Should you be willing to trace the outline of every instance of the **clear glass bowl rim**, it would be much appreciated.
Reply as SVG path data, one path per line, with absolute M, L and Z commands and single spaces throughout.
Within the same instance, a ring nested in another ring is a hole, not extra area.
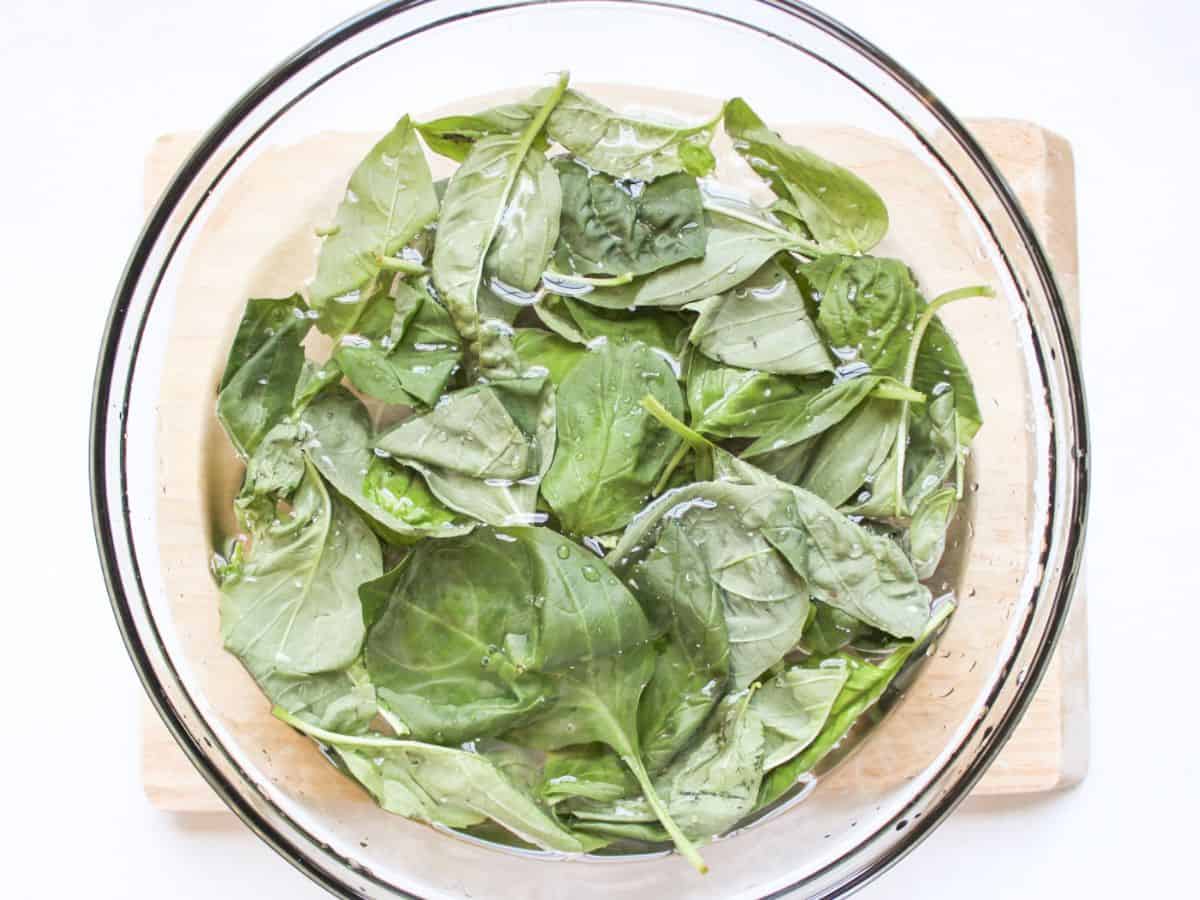
M 147 219 L 118 284 L 102 338 L 93 389 L 89 452 L 92 511 L 98 550 L 113 612 L 131 660 L 153 705 L 186 755 L 229 808 L 257 835 L 300 871 L 334 894 L 352 896 L 350 885 L 313 861 L 293 837 L 254 807 L 212 762 L 206 750 L 187 727 L 142 638 L 130 603 L 145 592 L 140 579 L 130 586 L 120 563 L 133 556 L 131 524 L 125 494 L 125 422 L 132 376 L 115 393 L 114 377 L 123 342 L 132 339 L 134 362 L 149 306 L 133 321 L 134 293 L 157 243 L 196 176 L 211 159 L 224 138 L 275 91 L 314 60 L 384 20 L 440 0 L 392 0 L 369 9 L 324 33 L 280 63 L 239 98 L 202 138 L 175 175 Z M 950 787 L 903 830 L 880 857 L 841 878 L 832 894 L 852 893 L 887 870 L 927 837 L 967 795 L 1003 747 L 1036 692 L 1061 634 L 1081 564 L 1089 493 L 1090 447 L 1081 370 L 1065 304 L 1045 253 L 1013 191 L 972 135 L 929 89 L 886 53 L 830 16 L 796 0 L 746 0 L 749 4 L 789 14 L 815 27 L 879 67 L 921 103 L 967 155 L 999 199 L 1029 257 L 1049 307 L 1057 365 L 1066 388 L 1062 409 L 1052 410 L 1071 422 L 1072 453 L 1061 459 L 1051 439 L 1051 502 L 1046 524 L 1046 548 L 1055 522 L 1063 529 L 1054 596 L 1038 598 L 1050 608 L 1048 621 L 1005 715 Z M 605 0 L 609 2 L 693 12 L 760 30 L 751 22 L 673 0 Z M 484 4 L 469 14 L 573 2 L 569 0 L 515 0 L 509 3 Z M 810 874 L 770 896 L 785 896 L 823 872 Z M 1014 658 L 1029 634 L 1031 619 L 1013 653 Z M 1053 501 L 1062 493 L 1067 501 L 1057 510 Z M 289 831 L 313 839 L 294 826 Z M 437 22 L 448 25 L 461 16 Z M 114 433 L 120 451 L 113 453 Z

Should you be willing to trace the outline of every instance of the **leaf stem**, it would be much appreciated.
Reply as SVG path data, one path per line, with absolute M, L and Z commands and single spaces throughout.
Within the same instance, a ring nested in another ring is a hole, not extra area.
M 640 404 L 663 425 L 683 439 L 685 446 L 697 451 L 698 463 L 708 462 L 707 470 L 714 468 L 713 458 L 716 448 L 714 444 L 679 420 L 652 395 L 644 395 Z M 665 478 L 669 476 L 669 471 L 656 487 L 656 492 L 665 486 Z M 711 477 L 712 471 L 697 472 L 703 478 Z M 678 464 L 678 460 L 673 460 L 671 468 Z
M 631 283 L 635 277 L 632 272 L 626 272 L 616 276 L 597 277 L 563 273 L 548 270 L 543 273 L 543 290 L 547 290 L 545 283 L 549 283 L 551 290 L 555 282 L 576 285 L 583 287 L 608 287 L 619 286 Z
M 633 773 L 645 798 L 681 854 L 701 874 L 707 874 L 708 867 L 694 845 L 686 836 L 674 821 L 659 797 L 640 758 L 634 753 L 624 753 L 621 758 Z
M 929 324 L 939 309 L 954 301 L 970 298 L 991 298 L 995 296 L 994 290 L 988 285 L 974 285 L 953 290 L 937 296 L 929 304 L 915 325 L 903 375 L 903 386 L 911 387 L 915 373 L 915 368 L 921 344 Z M 908 434 L 909 410 L 909 400 L 902 400 L 900 421 L 897 432 L 894 514 L 902 518 L 904 511 L 904 469 Z M 955 452 L 961 454 L 961 447 Z
M 713 200 L 706 194 L 702 199 L 702 207 L 707 211 L 717 213 L 760 228 L 787 240 L 794 245 L 795 250 L 809 257 L 818 257 L 822 252 L 817 245 L 803 239 L 787 229 L 773 223 L 760 211 L 752 207 L 753 213 L 743 210 L 737 202 L 732 200 L 724 202 Z
M 654 487 L 652 492 L 652 496 L 657 497 L 662 493 L 674 472 L 685 456 L 689 452 L 693 449 L 687 442 L 682 442 L 668 463 L 660 478 Z
M 415 742 L 395 739 L 382 736 L 374 737 L 347 735 L 331 731 L 301 720 L 280 706 L 274 706 L 271 714 L 284 723 L 321 742 L 336 746 L 369 749 L 400 749 L 411 745 Z
M 386 256 L 380 254 L 376 257 L 382 269 L 390 271 L 402 273 L 409 275 L 416 275 L 425 274 L 428 270 L 423 264 L 401 258 Z

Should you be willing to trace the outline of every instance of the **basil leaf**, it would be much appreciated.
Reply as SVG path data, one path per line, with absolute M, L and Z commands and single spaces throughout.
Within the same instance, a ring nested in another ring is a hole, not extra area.
M 652 678 L 645 691 L 638 714 L 642 753 L 651 773 L 663 770 L 699 729 L 723 693 L 730 673 L 730 643 L 724 615 L 725 593 L 712 577 L 702 551 L 675 521 L 667 521 L 649 555 L 630 570 L 626 580 L 654 625 L 664 633 Z
M 472 146 L 479 140 L 490 135 L 510 135 L 522 132 L 530 123 L 538 110 L 536 105 L 521 103 L 503 105 L 469 115 L 453 115 L 417 124 L 416 127 L 432 151 L 460 163 L 465 160 Z M 538 149 L 545 150 L 544 142 Z
M 385 576 L 391 597 L 367 639 L 365 660 L 381 704 L 398 717 L 416 738 L 453 744 L 499 733 L 526 719 L 547 701 L 548 682 L 537 671 L 542 613 L 532 599 L 536 587 L 520 544 L 501 540 L 496 533 L 480 529 L 465 537 L 418 544 L 402 565 L 402 571 Z
M 912 387 L 928 396 L 937 396 L 943 389 L 941 385 L 949 384 L 953 389 L 958 440 L 961 449 L 968 447 L 981 426 L 983 421 L 970 375 L 954 341 L 936 314 L 930 321 L 918 352 Z
M 450 378 L 458 368 L 462 357 L 459 339 L 448 314 L 428 294 L 398 280 L 389 290 L 381 290 L 369 300 L 357 326 L 358 334 L 343 337 L 334 351 L 334 358 L 351 383 L 361 392 L 389 404 L 432 406 L 443 392 Z
M 837 507 L 858 498 L 861 487 L 878 479 L 893 477 L 886 464 L 894 446 L 900 418 L 899 404 L 893 401 L 869 397 L 825 433 L 813 454 L 799 485 Z
M 637 783 L 615 752 L 601 745 L 581 745 L 547 753 L 539 793 L 544 800 L 553 805 L 572 798 L 583 798 L 602 802 L 616 800 L 637 792 Z
M 671 367 L 654 351 L 640 343 L 604 344 L 592 351 L 565 375 L 558 393 L 557 426 L 557 454 L 542 485 L 542 493 L 567 531 L 582 535 L 602 534 L 623 527 L 641 508 L 680 441 L 645 411 L 639 402 L 647 393 L 659 399 L 673 414 L 682 415 L 682 396 Z
M 811 287 L 812 297 L 818 308 L 817 325 L 842 365 L 865 364 L 876 374 L 898 376 L 902 373 L 913 326 L 922 301 L 907 267 L 897 260 L 870 257 L 825 256 L 798 269 Z
M 480 309 L 479 292 L 492 243 L 504 224 L 513 194 L 535 139 L 540 132 L 547 116 L 561 96 L 567 80 L 563 75 L 524 130 L 517 134 L 491 134 L 475 142 L 446 188 L 432 262 L 432 279 L 460 335 L 465 339 L 469 366 L 487 376 L 515 375 L 517 362 L 510 346 L 511 329 Z M 548 215 L 549 205 L 538 204 L 537 211 Z M 531 234 L 540 235 L 541 227 L 531 228 Z M 536 174 L 531 174 L 535 184 L 540 182 Z
M 367 298 L 369 285 L 381 272 L 386 258 L 390 258 L 438 216 L 438 204 L 428 166 L 409 117 L 405 116 L 373 147 L 352 174 L 344 198 L 337 211 L 332 232 L 324 240 L 319 255 L 317 273 L 309 288 L 310 305 L 320 312 L 319 327 L 327 334 L 338 335 L 351 331 Z
M 862 635 L 867 630 L 867 626 L 853 616 L 835 607 L 819 602 L 814 603 L 815 614 L 804 632 L 803 642 L 806 650 L 818 656 L 829 656 L 842 649 Z
M 238 453 L 244 458 L 250 457 L 267 434 L 291 412 L 295 393 L 304 366 L 304 353 L 301 342 L 312 324 L 299 294 L 283 299 L 251 299 L 247 304 L 234 339 L 220 383 L 216 406 L 218 418 Z
M 800 754 L 768 773 L 761 786 L 758 802 L 760 808 L 778 799 L 819 762 L 838 744 L 862 714 L 876 702 L 916 650 L 924 645 L 945 621 L 954 607 L 948 602 L 932 617 L 919 637 L 901 644 L 884 660 L 877 664 L 869 663 L 847 653 L 837 656 L 849 670 L 847 679 L 834 702 L 824 725 L 816 737 Z
M 267 433 L 247 462 L 242 486 L 234 505 L 240 522 L 251 532 L 269 524 L 275 518 L 277 501 L 289 498 L 302 481 L 305 471 L 304 457 L 299 445 L 302 429 L 296 422 L 284 421 Z
M 277 710 L 276 716 L 327 746 L 332 747 L 352 775 L 358 779 L 384 810 L 416 820 L 456 828 L 465 828 L 491 819 L 522 839 L 545 849 L 578 853 L 590 848 L 587 842 L 572 834 L 534 800 L 529 791 L 514 781 L 485 756 L 470 751 L 372 735 L 357 736 L 342 734 L 315 727 Z
M 648 180 L 678 172 L 701 176 L 709 174 L 715 166 L 715 159 L 709 147 L 719 115 L 710 121 L 693 126 L 670 125 L 619 114 L 579 92 L 569 89 L 550 116 L 547 126 L 549 136 L 592 168 L 619 178 Z
M 686 373 L 688 403 L 693 429 L 722 438 L 754 437 L 771 430 L 784 428 L 804 414 L 820 387 L 816 380 L 803 380 L 720 364 L 697 352 L 688 353 Z
M 562 338 L 557 334 L 537 329 L 518 329 L 514 336 L 514 348 L 530 375 L 544 369 L 551 383 L 560 388 L 565 377 L 588 354 L 585 348 Z
M 956 491 L 952 486 L 927 494 L 915 508 L 908 536 L 910 555 L 918 578 L 927 579 L 933 575 L 944 553 L 947 531 L 956 511 Z
M 611 309 L 627 309 L 633 307 L 678 307 L 719 294 L 745 281 L 768 260 L 779 252 L 797 247 L 794 239 L 782 230 L 754 220 L 749 221 L 711 210 L 707 216 L 708 234 L 704 259 L 687 261 L 656 272 L 625 285 L 595 288 L 577 297 L 590 305 Z
M 417 472 L 377 456 L 372 450 L 373 434 L 369 416 L 363 404 L 346 389 L 338 387 L 327 391 L 311 403 L 300 415 L 304 430 L 304 451 L 311 462 L 340 495 L 359 509 L 378 532 L 392 543 L 410 543 L 423 537 L 447 537 L 468 532 L 475 523 L 462 520 L 438 501 Z
M 290 515 L 257 532 L 245 562 L 222 580 L 220 609 L 222 638 L 226 649 L 238 656 L 252 671 L 307 675 L 347 668 L 359 655 L 365 632 L 356 585 L 380 575 L 382 564 L 378 542 L 353 510 L 330 496 L 315 469 L 309 466 L 293 497 Z
M 587 344 L 602 338 L 611 342 L 641 342 L 673 358 L 679 355 L 681 336 L 690 324 L 690 319 L 683 314 L 663 309 L 626 310 L 616 311 L 593 306 L 571 297 L 546 294 L 533 308 L 538 317 L 546 327 L 566 340 L 579 344 Z
M 765 744 L 763 722 L 750 708 L 750 698 L 747 692 L 725 698 L 705 728 L 700 740 L 677 758 L 655 781 L 655 786 L 672 817 L 678 819 L 688 837 L 697 841 L 707 840 L 732 828 L 755 808 L 762 779 Z M 606 803 L 585 802 L 572 805 L 572 814 L 581 820 L 581 827 L 591 827 L 592 822 L 626 823 L 655 821 L 655 811 L 640 798 Z
M 766 524 L 774 519 L 773 508 L 788 498 L 778 485 L 749 485 L 721 482 L 698 482 L 667 494 L 649 506 L 626 530 L 619 543 L 607 558 L 623 578 L 637 559 L 656 544 L 668 522 L 675 522 L 701 551 L 711 577 L 722 590 L 730 651 L 731 684 L 734 689 L 745 687 L 782 658 L 799 640 L 809 613 L 809 588 L 802 576 L 766 538 Z
M 830 429 L 845 419 L 879 386 L 881 380 L 876 376 L 863 376 L 837 382 L 815 394 L 806 403 L 802 411 L 772 423 L 741 455 L 746 458 L 760 458 L 755 461 L 761 466 L 763 455 L 806 442 Z
M 704 257 L 707 234 L 701 195 L 694 177 L 681 173 L 664 176 L 650 182 L 617 180 L 601 173 L 594 173 L 572 159 L 559 159 L 554 162 L 562 187 L 562 220 L 555 260 L 560 269 L 582 275 L 643 275 L 682 261 Z
M 709 357 L 730 365 L 780 374 L 814 374 L 834 370 L 833 362 L 806 310 L 803 296 L 790 275 L 774 260 L 768 262 L 739 286 L 716 296 L 691 304 L 687 308 L 700 314 L 690 333 L 690 341 Z
M 539 150 L 529 149 L 518 171 L 485 262 L 484 272 L 504 285 L 527 292 L 537 288 L 558 240 L 563 201 L 558 172 Z
M 750 700 L 750 713 L 762 721 L 765 747 L 763 769 L 770 770 L 795 757 L 816 738 L 829 716 L 836 700 L 850 675 L 850 668 L 838 660 L 813 668 L 793 666 L 766 680 Z
M 885 537 L 873 534 L 850 520 L 817 496 L 799 488 L 789 486 L 786 490 L 787 501 L 775 504 L 770 516 L 771 522 L 762 529 L 765 539 L 780 552 L 805 580 L 813 597 L 883 631 L 898 637 L 911 637 L 919 634 L 929 621 L 931 596 L 928 589 L 920 584 L 909 560 L 894 542 Z
M 541 377 L 501 380 L 449 393 L 428 412 L 405 420 L 378 437 L 375 446 L 393 458 L 421 472 L 434 495 L 449 508 L 496 526 L 533 522 L 538 486 L 554 455 L 555 438 L 553 390 Z
M 742 98 L 735 98 L 726 104 L 724 115 L 725 128 L 736 149 L 758 174 L 768 181 L 777 196 L 790 202 L 807 230 L 826 252 L 861 253 L 868 251 L 884 237 L 888 227 L 888 213 L 882 199 L 867 183 L 849 171 L 799 146 L 787 143 L 775 132 L 770 130 Z

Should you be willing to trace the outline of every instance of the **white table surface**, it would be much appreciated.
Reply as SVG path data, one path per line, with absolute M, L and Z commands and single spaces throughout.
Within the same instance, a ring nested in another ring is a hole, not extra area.
M 1048 897 L 1066 891 L 1100 897 L 1182 895 L 1196 832 L 1191 807 L 1200 797 L 1194 719 L 1196 635 L 1200 629 L 1192 564 L 1195 558 L 1196 344 L 1200 299 L 1191 254 L 1196 243 L 1200 15 L 1191 0 L 1159 0 L 1141 5 L 1099 0 L 966 0 L 829 0 L 825 7 L 908 65 L 960 115 L 1027 117 L 1066 135 L 1074 143 L 1078 171 L 1085 363 L 1096 453 L 1088 556 L 1093 764 L 1082 787 L 1054 796 L 970 802 L 863 898 Z M 88 510 L 85 456 L 92 369 L 109 300 L 140 223 L 139 195 L 144 151 L 158 133 L 208 124 L 254 79 L 317 32 L 356 11 L 356 0 L 107 0 L 7 0 L 0 8 L 0 139 L 4 205 L 0 223 L 4 387 L 5 569 L 0 667 L 5 677 L 0 805 L 5 823 L 5 895 L 113 898 L 299 898 L 324 896 L 230 817 L 182 818 L 155 812 L 142 797 L 137 770 L 139 689 L 105 601 Z

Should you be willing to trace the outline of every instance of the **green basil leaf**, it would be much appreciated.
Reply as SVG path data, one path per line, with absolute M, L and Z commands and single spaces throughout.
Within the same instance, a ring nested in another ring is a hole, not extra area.
M 781 229 L 712 211 L 707 216 L 708 234 L 704 259 L 683 262 L 620 286 L 598 287 L 579 295 L 578 299 L 592 305 L 610 309 L 627 309 L 633 307 L 678 307 L 722 293 L 745 281 L 768 260 L 779 252 L 795 248 L 794 239 Z
M 720 364 L 699 352 L 688 353 L 686 369 L 687 396 L 692 425 L 696 431 L 722 438 L 755 437 L 769 431 L 783 429 L 803 415 L 820 388 L 820 382 L 814 379 L 803 380 Z
M 804 631 L 803 642 L 806 650 L 818 656 L 829 656 L 844 648 L 867 631 L 867 626 L 853 616 L 837 608 L 818 601 L 814 603 L 815 615 Z
M 641 342 L 673 358 L 679 356 L 682 335 L 691 323 L 687 315 L 664 309 L 610 310 L 593 306 L 571 297 L 546 294 L 533 308 L 538 317 L 547 328 L 566 340 L 579 344 L 587 344 L 602 338 L 611 342 Z
M 327 334 L 338 335 L 351 331 L 367 299 L 370 284 L 382 271 L 384 259 L 394 255 L 438 216 L 438 205 L 431 174 L 409 117 L 405 117 L 371 149 L 352 174 L 344 198 L 337 211 L 332 232 L 324 239 L 318 260 L 317 274 L 309 288 L 310 305 L 320 312 L 319 327 Z
M 452 115 L 417 124 L 416 127 L 432 151 L 460 163 L 465 160 L 471 147 L 479 140 L 490 135 L 508 135 L 520 133 L 529 125 L 538 110 L 537 105 L 522 103 L 503 105 L 469 115 Z M 546 150 L 544 143 L 537 149 Z
M 724 116 L 726 130 L 738 151 L 758 174 L 767 180 L 778 197 L 790 201 L 807 230 L 826 252 L 861 253 L 868 251 L 884 237 L 888 227 L 888 213 L 882 199 L 867 183 L 851 172 L 799 146 L 787 143 L 775 132 L 769 129 L 743 99 L 735 98 L 726 104 Z
M 557 453 L 542 485 L 542 493 L 566 529 L 578 535 L 603 534 L 623 527 L 639 511 L 680 442 L 643 409 L 639 401 L 649 393 L 676 415 L 683 415 L 683 398 L 671 367 L 658 353 L 641 343 L 603 343 L 565 374 L 558 396 L 557 423 Z
M 755 461 L 760 464 L 763 455 L 807 442 L 835 426 L 856 410 L 880 383 L 878 376 L 863 376 L 837 382 L 815 394 L 806 402 L 802 411 L 772 423 L 742 454 L 745 458 L 759 458 Z
M 927 579 L 933 575 L 944 553 L 947 531 L 956 511 L 956 490 L 952 487 L 947 487 L 926 495 L 915 508 L 908 536 L 910 554 L 918 578 Z
M 812 297 L 818 308 L 817 324 L 842 366 L 866 365 L 876 374 L 898 376 L 902 373 L 911 338 L 911 332 L 922 301 L 907 266 L 897 260 L 868 257 L 835 256 L 830 255 L 798 268 L 811 287 Z
M 572 834 L 532 797 L 530 792 L 511 778 L 487 757 L 470 751 L 372 735 L 353 736 L 320 729 L 279 711 L 275 715 L 325 745 L 333 748 L 347 768 L 384 810 L 416 820 L 456 828 L 465 828 L 491 819 L 518 837 L 544 849 L 577 853 L 590 849 L 590 843 Z
M 378 577 L 383 566 L 378 542 L 352 508 L 330 496 L 315 469 L 309 466 L 293 497 L 291 515 L 259 531 L 243 564 L 221 582 L 221 633 L 226 649 L 238 656 L 253 671 L 275 671 L 294 676 L 336 671 L 348 667 L 359 655 L 365 632 L 356 586 L 363 581 Z
M 581 745 L 547 753 L 539 793 L 546 802 L 553 804 L 572 798 L 581 798 L 603 802 L 616 800 L 636 793 L 638 789 L 636 781 L 614 752 L 603 745 Z
M 930 620 L 918 638 L 903 643 L 879 664 L 869 663 L 849 654 L 841 654 L 837 657 L 849 668 L 848 678 L 838 694 L 823 726 L 817 736 L 800 754 L 769 772 L 763 781 L 758 798 L 758 807 L 766 806 L 780 797 L 835 748 L 862 714 L 876 703 L 915 651 L 926 643 L 942 625 L 953 609 L 953 604 L 946 603 Z
M 460 365 L 462 354 L 458 336 L 447 312 L 426 293 L 398 280 L 390 289 L 380 291 L 369 301 L 358 324 L 358 333 L 343 337 L 334 351 L 334 358 L 351 383 L 361 392 L 389 404 L 432 406 L 444 391 L 447 383 Z
M 795 757 L 816 738 L 829 716 L 836 700 L 851 673 L 849 667 L 840 661 L 832 661 L 814 668 L 793 666 L 766 680 L 750 700 L 750 713 L 762 720 L 765 748 L 763 768 L 769 771 Z
M 862 485 L 892 476 L 887 467 L 895 443 L 900 417 L 900 405 L 893 401 L 869 397 L 825 433 L 813 454 L 799 485 L 837 507 L 859 498 Z
M 690 304 L 687 308 L 700 314 L 691 331 L 689 340 L 707 356 L 729 365 L 779 374 L 814 374 L 834 370 L 834 364 L 806 310 L 804 298 L 795 282 L 779 263 L 773 260 L 768 262 L 739 286 L 713 297 Z
M 519 168 L 485 262 L 484 272 L 505 286 L 527 292 L 532 291 L 537 287 L 558 242 L 563 200 L 557 170 L 540 151 L 529 149 Z
M 730 653 L 731 686 L 736 689 L 748 686 L 797 644 L 809 615 L 809 588 L 801 574 L 769 543 L 763 529 L 772 520 L 774 507 L 788 499 L 778 485 L 750 485 L 721 482 L 697 482 L 660 497 L 632 522 L 608 558 L 616 571 L 624 577 L 641 556 L 654 547 L 668 522 L 676 522 L 693 544 L 700 548 L 712 578 L 722 590 Z
M 376 447 L 393 458 L 422 472 L 433 494 L 449 508 L 492 525 L 524 524 L 536 520 L 535 507 L 538 487 L 553 458 L 555 443 L 555 407 L 552 387 L 541 377 L 500 380 L 447 394 L 428 412 L 403 421 L 377 438 Z
M 240 456 L 249 459 L 267 434 L 291 412 L 296 391 L 304 367 L 304 353 L 301 342 L 311 326 L 311 320 L 299 294 L 283 299 L 253 299 L 248 302 L 230 350 L 217 397 L 217 416 Z
M 327 391 L 311 403 L 300 415 L 304 430 L 304 451 L 311 462 L 341 496 L 358 508 L 377 531 L 392 543 L 410 543 L 423 537 L 448 537 L 468 532 L 475 523 L 462 520 L 438 501 L 417 472 L 377 456 L 372 450 L 373 436 L 369 415 L 363 404 L 346 389 L 338 387 Z
M 968 447 L 981 426 L 983 421 L 971 377 L 954 341 L 936 314 L 929 323 L 917 356 L 912 387 L 928 396 L 937 396 L 942 390 L 941 385 L 948 384 L 953 388 L 958 438 L 961 449 Z
M 730 643 L 724 615 L 725 594 L 710 574 L 704 553 L 674 520 L 666 522 L 652 551 L 629 571 L 626 581 L 654 624 L 664 635 L 653 676 L 645 691 L 638 714 L 642 752 L 651 773 L 663 770 L 699 729 L 724 692 L 730 670 Z
M 578 91 L 568 90 L 550 116 L 546 129 L 550 137 L 592 168 L 619 178 L 648 180 L 683 171 L 698 176 L 708 175 L 715 166 L 715 159 L 709 147 L 719 116 L 710 121 L 693 126 L 670 125 L 619 114 Z
M 514 375 L 518 363 L 510 345 L 511 327 L 480 308 L 479 293 L 492 244 L 503 225 L 511 238 L 507 221 L 515 187 L 520 180 L 533 143 L 565 87 L 566 79 L 564 75 L 522 132 L 515 134 L 493 133 L 475 142 L 446 188 L 432 261 L 433 282 L 460 335 L 465 340 L 469 366 L 491 377 Z M 529 231 L 540 241 L 545 229 L 539 224 Z M 536 204 L 535 210 L 544 215 L 549 213 L 549 204 Z M 534 184 L 540 183 L 536 171 L 530 174 Z
M 920 583 L 909 560 L 895 543 L 856 524 L 817 496 L 799 488 L 788 487 L 787 502 L 776 503 L 762 534 L 805 580 L 813 597 L 897 638 L 919 635 L 930 619 L 930 591 Z
M 564 339 L 557 334 L 537 329 L 517 329 L 514 338 L 514 346 L 519 357 L 532 374 L 543 368 L 551 383 L 560 388 L 564 378 L 587 354 L 587 350 L 582 346 Z
M 553 163 L 562 184 L 562 220 L 555 260 L 561 270 L 582 275 L 643 275 L 682 261 L 704 257 L 707 233 L 701 195 L 694 177 L 683 173 L 664 176 L 650 182 L 624 182 L 590 170 L 572 159 L 558 159 Z

